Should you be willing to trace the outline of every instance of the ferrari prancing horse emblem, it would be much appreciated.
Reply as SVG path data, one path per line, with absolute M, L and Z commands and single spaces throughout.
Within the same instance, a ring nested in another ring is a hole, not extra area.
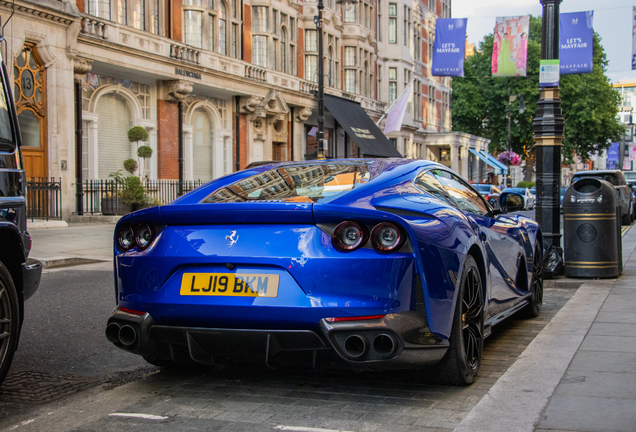
M 233 230 L 234 231 L 231 231 L 230 235 L 225 236 L 225 239 L 228 243 L 228 248 L 230 248 L 238 241 L 239 237 L 237 234 L 237 231 Z

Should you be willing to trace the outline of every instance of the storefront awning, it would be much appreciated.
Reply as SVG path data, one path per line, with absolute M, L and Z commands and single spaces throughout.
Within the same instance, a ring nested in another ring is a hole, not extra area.
M 330 95 L 325 95 L 325 105 L 328 110 L 360 149 L 364 157 L 403 157 L 375 124 L 362 107 L 358 103 L 345 99 Z
M 498 175 L 507 175 L 508 171 L 507 166 L 500 162 L 495 158 L 491 155 L 484 151 L 477 151 L 471 148 L 468 148 L 469 151 L 476 156 L 485 163 L 490 166 L 494 169 L 494 173 Z

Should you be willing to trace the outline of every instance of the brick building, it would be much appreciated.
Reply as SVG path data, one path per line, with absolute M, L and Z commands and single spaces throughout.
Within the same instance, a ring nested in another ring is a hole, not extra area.
M 177 179 L 179 175 L 179 122 L 182 126 L 184 179 L 209 181 L 261 160 L 300 160 L 315 157 L 317 61 L 316 2 L 288 0 L 20 0 L 0 0 L 0 13 L 7 43 L 1 49 L 12 78 L 25 145 L 25 164 L 29 176 L 61 178 L 65 220 L 75 211 L 76 162 L 79 158 L 75 119 L 81 111 L 82 179 L 105 179 L 122 168 L 122 161 L 135 156 L 138 145 L 145 144 L 154 150 L 144 168 L 148 179 Z M 436 17 L 450 17 L 450 0 L 362 0 L 352 6 L 342 6 L 334 0 L 325 0 L 323 35 L 326 93 L 357 103 L 376 122 L 412 79 L 415 83 L 402 131 L 389 135 L 394 146 L 404 156 L 442 161 L 470 179 L 482 178 L 486 167 L 467 149 L 486 150 L 488 140 L 451 132 L 451 80 L 429 75 Z M 340 121 L 327 111 L 324 125 L 328 157 L 357 157 L 365 154 Z M 129 143 L 126 132 L 133 126 L 142 126 L 150 133 L 146 143 Z

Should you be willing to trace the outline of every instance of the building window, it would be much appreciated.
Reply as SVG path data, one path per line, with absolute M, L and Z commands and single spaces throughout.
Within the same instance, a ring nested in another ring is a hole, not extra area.
M 378 0 L 377 25 L 377 37 L 378 43 L 382 41 L 382 6 L 381 0 Z
M 356 48 L 347 46 L 344 49 L 344 66 L 356 66 Z
M 389 3 L 389 43 L 393 44 L 397 44 L 397 3 Z
M 238 20 L 240 17 L 240 10 L 239 12 L 240 6 L 240 0 L 232 0 L 231 6 L 232 10 L 232 16 L 233 18 Z
M 395 101 L 397 97 L 397 68 L 395 67 L 389 67 L 389 105 L 393 104 Z
M 88 0 L 87 7 L 87 13 L 91 15 L 109 20 L 111 19 L 111 5 L 110 0 Z
M 145 30 L 145 0 L 132 0 L 132 26 L 137 29 L 141 30 Z
M 260 35 L 254 35 L 252 38 L 252 63 L 258 66 L 267 67 L 267 47 L 268 37 Z
M 389 140 L 392 145 L 396 150 L 397 148 L 397 138 L 389 138 Z
M 253 6 L 252 9 L 253 13 L 252 18 L 252 31 L 258 33 L 266 33 L 268 30 L 268 8 L 261 6 Z
M 416 80 L 415 79 L 414 86 L 414 120 L 420 123 L 423 119 L 422 106 L 422 100 L 421 85 L 420 81 Z
M 227 26 L 226 21 L 227 17 L 227 13 L 225 5 L 221 2 L 219 2 L 218 26 L 219 28 L 219 50 L 220 54 L 227 55 L 227 37 L 226 39 L 227 32 Z
M 208 50 L 213 51 L 215 50 L 215 21 L 214 23 L 215 16 L 211 14 L 209 14 L 208 19 L 209 17 L 208 36 Z
M 404 5 L 404 45 L 408 47 L 410 45 L 411 23 L 410 19 L 411 11 L 409 7 Z
M 414 47 L 414 57 L 416 61 L 421 61 L 421 55 L 422 45 L 421 41 L 422 37 L 421 25 L 417 23 L 414 27 L 413 39 Z
M 356 12 L 357 4 L 353 4 L 345 6 L 344 17 L 344 22 L 347 23 L 355 23 L 356 21 Z
M 287 73 L 288 69 L 287 61 L 287 32 L 284 26 L 281 30 L 281 70 L 283 73 Z
M 193 148 L 192 150 L 193 160 L 197 162 L 193 164 L 193 179 L 207 181 L 214 179 L 213 169 L 214 165 L 214 141 L 215 137 L 214 130 L 214 125 L 208 111 L 204 109 L 199 108 L 194 111 L 192 118 L 192 123 L 193 129 L 192 144 Z
M 438 0 L 428 0 L 428 6 L 429 10 L 431 10 L 434 14 L 436 11 L 436 1 Z
M 344 91 L 347 92 L 352 93 L 356 93 L 356 70 L 352 69 L 345 69 L 345 87 Z
M 160 5 L 159 0 L 151 0 L 151 6 L 152 10 L 150 16 L 150 31 L 155 34 L 159 35 L 159 30 L 160 10 L 159 12 Z
M 119 0 L 117 10 L 117 22 L 120 24 L 127 25 L 127 0 Z
M 448 126 L 449 100 L 449 93 L 447 92 L 443 92 L 442 94 L 441 117 L 441 124 L 444 129 Z
M 317 51 L 317 30 L 305 30 L 305 79 L 314 82 L 318 82 L 317 69 L 318 62 Z
M 430 127 L 436 125 L 436 106 L 435 102 L 436 102 L 435 94 L 436 90 L 434 86 L 428 86 L 428 97 L 427 122 Z
M 369 92 L 370 94 L 369 87 L 369 66 L 368 62 L 365 62 L 364 66 L 363 79 L 361 92 L 363 96 L 370 97 Z
M 239 31 L 239 25 L 233 22 L 232 26 L 232 30 L 231 37 L 232 37 L 231 44 L 231 56 L 234 58 L 238 58 L 239 54 L 238 49 L 238 42 L 240 38 Z
M 334 85 L 334 52 L 332 47 L 329 48 L 328 57 L 328 69 L 329 85 L 333 87 Z
M 434 45 L 434 39 L 435 35 L 434 32 L 429 29 L 428 40 L 428 63 L 430 68 L 432 64 L 432 60 Z
M 186 10 L 184 14 L 185 18 L 185 43 L 198 48 L 202 48 L 202 44 L 203 26 L 202 19 L 203 13 L 199 11 Z

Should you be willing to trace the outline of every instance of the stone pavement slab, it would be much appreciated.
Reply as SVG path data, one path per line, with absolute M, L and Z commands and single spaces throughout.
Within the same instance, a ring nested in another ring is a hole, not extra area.
M 636 230 L 631 229 L 623 239 L 623 257 L 626 262 L 623 273 L 614 284 L 579 349 L 542 414 L 537 430 L 604 431 L 636 431 L 636 312 L 636 254 L 634 250 L 636 242 Z

